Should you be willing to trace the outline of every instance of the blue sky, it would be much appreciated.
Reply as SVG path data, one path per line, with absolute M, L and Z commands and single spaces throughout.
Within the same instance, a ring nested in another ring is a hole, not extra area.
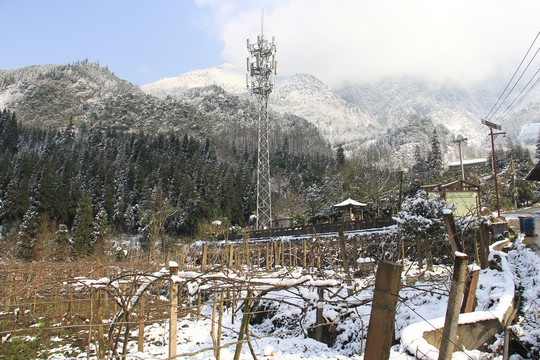
M 194 70 L 230 62 L 243 69 L 247 55 L 246 38 L 254 39 L 260 30 L 262 9 L 264 9 L 264 33 L 277 36 L 280 75 L 288 75 L 300 72 L 312 74 L 332 86 L 348 81 L 367 82 L 395 76 L 416 76 L 440 82 L 448 81 L 473 82 L 494 75 L 513 71 L 539 30 L 540 0 L 454 0 L 450 1 L 428 0 L 157 0 L 0 0 L 3 54 L 0 58 L 0 68 L 11 68 L 37 64 L 64 64 L 87 58 L 105 65 L 118 76 L 140 85 Z
M 45 1 L 29 0 L 19 1 L 1 0 L 3 37 L 3 53 L 0 59 L 0 68 L 10 68 L 36 64 L 64 64 L 87 58 L 92 61 L 99 61 L 101 65 L 106 65 L 118 76 L 129 80 L 140 85 L 166 77 L 175 76 L 181 73 L 210 66 L 219 65 L 225 61 L 220 54 L 224 42 L 204 31 L 205 9 L 198 6 L 191 1 L 97 0 L 80 1 L 74 0 L 49 0 Z

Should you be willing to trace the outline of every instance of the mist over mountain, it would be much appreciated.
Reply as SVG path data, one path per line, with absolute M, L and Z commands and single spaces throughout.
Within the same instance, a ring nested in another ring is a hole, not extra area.
M 458 135 L 468 137 L 471 147 L 483 147 L 487 145 L 486 129 L 481 124 L 481 119 L 487 115 L 497 100 L 506 83 L 505 79 L 490 79 L 467 86 L 454 83 L 435 83 L 410 77 L 391 78 L 367 84 L 348 83 L 334 90 L 312 75 L 297 74 L 290 77 L 277 77 L 274 91 L 270 97 L 270 108 L 279 113 L 290 113 L 302 117 L 315 126 L 333 146 L 343 145 L 346 150 L 353 151 L 359 147 L 376 142 L 388 143 L 388 136 L 395 138 L 396 130 L 418 119 L 430 119 L 424 125 L 429 127 L 408 132 L 409 138 L 401 139 L 395 150 L 404 158 L 411 157 L 412 144 L 422 143 L 424 136 L 413 135 L 422 130 L 424 134 L 432 134 L 434 129 L 438 132 L 448 160 L 457 156 L 457 150 L 451 141 Z M 185 93 L 190 89 L 214 84 L 242 98 L 250 98 L 245 86 L 245 73 L 228 64 L 196 71 L 141 86 L 144 92 L 162 97 L 169 95 L 187 101 L 190 96 Z M 505 119 L 503 125 L 508 137 L 514 141 L 530 141 L 531 136 L 529 124 L 540 121 L 540 91 L 531 92 L 524 105 Z

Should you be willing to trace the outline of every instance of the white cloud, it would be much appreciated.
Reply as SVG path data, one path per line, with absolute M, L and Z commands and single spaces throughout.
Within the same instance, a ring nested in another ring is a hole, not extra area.
M 498 71 L 514 70 L 539 30 L 538 15 L 540 11 L 540 2 L 531 0 L 514 2 L 498 0 L 455 0 L 449 1 L 427 0 L 380 0 L 376 1 L 324 0 L 241 1 L 225 0 L 197 0 L 198 5 L 210 9 L 214 20 L 210 31 L 225 43 L 222 54 L 227 61 L 243 66 L 247 54 L 245 38 L 254 39 L 260 31 L 261 10 L 264 9 L 264 35 L 275 35 L 278 43 L 279 70 L 285 75 L 301 72 L 313 74 L 332 86 L 348 80 L 370 82 L 384 77 L 405 75 L 422 77 L 438 81 L 452 80 L 463 82 L 469 82 L 481 79 Z

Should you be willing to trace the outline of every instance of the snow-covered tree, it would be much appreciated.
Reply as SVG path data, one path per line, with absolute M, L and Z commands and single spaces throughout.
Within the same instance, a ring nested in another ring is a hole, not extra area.
M 92 224 L 93 230 L 90 236 L 90 244 L 92 253 L 98 255 L 104 255 L 106 248 L 107 238 L 109 234 L 109 227 L 107 217 L 107 213 L 103 207 L 104 206 L 100 206 L 100 209 L 96 215 Z
M 397 223 L 399 232 L 404 240 L 415 240 L 419 266 L 421 267 L 424 259 L 423 254 L 426 254 L 428 268 L 433 264 L 432 254 L 431 250 L 437 241 L 443 238 L 445 231 L 445 226 L 443 218 L 444 213 L 452 210 L 452 205 L 439 198 L 430 198 L 425 192 L 421 191 L 416 197 L 406 199 L 402 206 L 402 210 L 394 218 Z
M 54 249 L 53 256 L 55 260 L 60 261 L 64 261 L 69 259 L 71 254 L 71 242 L 70 233 L 68 227 L 64 224 L 60 224 L 56 232 L 55 237 L 53 241 L 54 245 Z
M 443 164 L 441 146 L 438 137 L 437 133 L 434 129 L 433 134 L 431 141 L 431 149 L 428 155 L 427 160 L 427 167 L 432 178 L 436 177 L 440 174 L 443 169 Z
M 32 206 L 28 210 L 24 216 L 18 233 L 17 252 L 19 258 L 29 261 L 34 260 L 39 254 L 39 249 L 37 247 L 37 237 L 40 224 L 40 216 L 36 208 Z
M 93 230 L 92 226 L 93 222 L 93 211 L 90 197 L 87 192 L 83 192 L 81 199 L 79 203 L 72 231 L 74 235 L 73 244 L 76 252 L 81 255 L 86 255 L 91 251 L 90 236 Z

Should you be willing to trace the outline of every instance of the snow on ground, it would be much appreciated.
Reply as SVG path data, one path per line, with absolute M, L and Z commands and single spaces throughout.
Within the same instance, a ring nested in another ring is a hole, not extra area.
M 362 290 L 352 297 L 347 297 L 347 290 L 341 286 L 336 286 L 326 293 L 326 300 L 330 300 L 332 292 L 346 299 L 346 306 L 341 302 L 325 302 L 324 315 L 328 320 L 335 320 L 337 336 L 331 347 L 307 336 L 308 328 L 314 324 L 318 295 L 313 288 L 300 287 L 270 292 L 260 304 L 268 313 L 255 319 L 249 330 L 253 349 L 258 359 L 290 360 L 295 359 L 364 359 L 361 355 L 369 322 L 374 275 L 355 280 L 354 287 Z M 537 350 L 540 343 L 540 320 L 538 302 L 540 295 L 540 260 L 534 253 L 518 242 L 508 253 L 491 250 L 491 258 L 500 264 L 501 270 L 489 269 L 481 270 L 476 294 L 478 303 L 475 313 L 462 315 L 465 322 L 488 318 L 502 318 L 514 293 L 514 282 L 522 292 L 525 312 L 515 322 L 513 329 L 523 340 Z M 437 266 L 419 276 L 421 272 L 415 265 L 406 263 L 402 276 L 402 287 L 396 313 L 396 338 L 401 343 L 392 347 L 390 359 L 414 359 L 414 348 L 430 354 L 427 358 L 437 358 L 439 352 L 420 337 L 423 332 L 443 325 L 452 270 L 444 266 Z M 178 354 L 187 359 L 214 359 L 211 331 L 212 306 L 207 305 L 203 307 L 200 320 L 191 315 L 178 320 Z M 137 352 L 137 341 L 129 342 L 127 359 L 163 359 L 168 357 L 168 322 L 157 322 L 145 327 L 145 352 Z M 232 360 L 242 316 L 239 310 L 233 319 L 231 312 L 228 308 L 223 317 L 223 325 L 221 359 Z M 454 358 L 478 359 L 485 358 L 503 359 L 501 355 L 487 354 L 476 351 L 456 352 Z M 49 359 L 67 359 L 63 354 L 74 349 L 57 348 Z M 243 343 L 241 359 L 252 359 L 247 343 Z M 76 358 L 86 358 L 86 353 L 80 353 Z M 137 330 L 133 330 L 132 339 L 137 338 Z

